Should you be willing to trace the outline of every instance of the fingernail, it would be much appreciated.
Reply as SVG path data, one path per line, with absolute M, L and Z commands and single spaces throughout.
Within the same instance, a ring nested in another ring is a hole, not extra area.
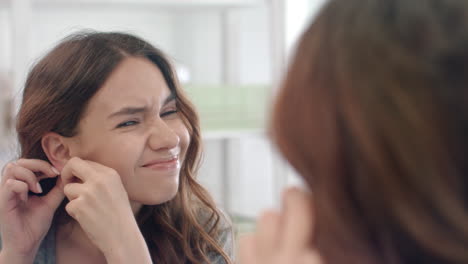
M 43 191 L 41 186 L 38 182 L 37 185 L 37 189 L 38 193 L 42 193 Z
M 55 167 L 52 167 L 52 171 L 57 175 L 61 174 L 60 173 Z

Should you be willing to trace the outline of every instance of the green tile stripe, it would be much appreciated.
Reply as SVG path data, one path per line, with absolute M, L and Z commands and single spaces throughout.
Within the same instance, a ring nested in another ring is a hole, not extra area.
M 257 129 L 264 126 L 266 118 L 267 105 L 270 101 L 269 86 L 265 85 L 185 85 L 184 88 L 196 106 L 201 118 L 201 125 L 204 130 Z

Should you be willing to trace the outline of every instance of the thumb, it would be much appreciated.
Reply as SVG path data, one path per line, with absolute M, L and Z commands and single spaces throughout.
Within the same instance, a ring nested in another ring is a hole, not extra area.
M 47 205 L 55 211 L 61 203 L 65 197 L 64 190 L 63 192 L 62 180 L 60 176 L 58 176 L 57 182 L 55 186 L 53 188 L 47 195 L 43 197 Z

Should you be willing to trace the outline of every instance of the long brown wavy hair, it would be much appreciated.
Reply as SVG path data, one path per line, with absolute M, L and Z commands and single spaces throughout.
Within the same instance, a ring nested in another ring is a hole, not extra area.
M 468 263 L 468 1 L 456 0 L 330 0 L 322 8 L 319 14 L 302 36 L 277 99 L 271 125 L 273 139 L 286 158 L 303 177 L 311 189 L 315 205 L 316 233 L 311 240 L 328 264 L 365 264 Z
M 201 153 L 201 142 L 199 120 L 197 113 L 179 85 L 173 67 L 162 52 L 140 38 L 122 33 L 82 32 L 67 37 L 35 65 L 29 73 L 24 90 L 23 99 L 17 121 L 17 128 L 22 158 L 34 158 L 49 161 L 41 146 L 41 138 L 46 133 L 52 131 L 66 137 L 71 137 L 77 134 L 77 126 L 89 102 L 120 62 L 130 56 L 146 58 L 155 64 L 161 71 L 170 90 L 176 97 L 177 105 L 191 138 L 186 157 L 181 169 L 179 190 L 175 198 L 161 205 L 143 206 L 137 217 L 141 231 L 146 240 L 154 263 L 209 263 L 210 256 L 221 256 L 225 263 L 232 263 L 218 240 L 220 233 L 228 221 L 216 207 L 211 197 L 205 189 L 194 180 L 199 166 Z M 54 220 L 59 225 L 71 220 L 64 208 L 67 202 L 66 198 L 57 211 Z

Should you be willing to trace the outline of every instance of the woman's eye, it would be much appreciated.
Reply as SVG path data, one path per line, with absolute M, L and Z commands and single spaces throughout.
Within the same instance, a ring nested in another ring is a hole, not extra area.
M 176 113 L 179 111 L 177 110 L 172 110 L 165 112 L 160 115 L 161 117 L 165 117 Z
M 133 126 L 139 123 L 138 121 L 127 121 L 122 123 L 121 122 L 118 126 L 117 124 L 117 128 L 132 126 Z

